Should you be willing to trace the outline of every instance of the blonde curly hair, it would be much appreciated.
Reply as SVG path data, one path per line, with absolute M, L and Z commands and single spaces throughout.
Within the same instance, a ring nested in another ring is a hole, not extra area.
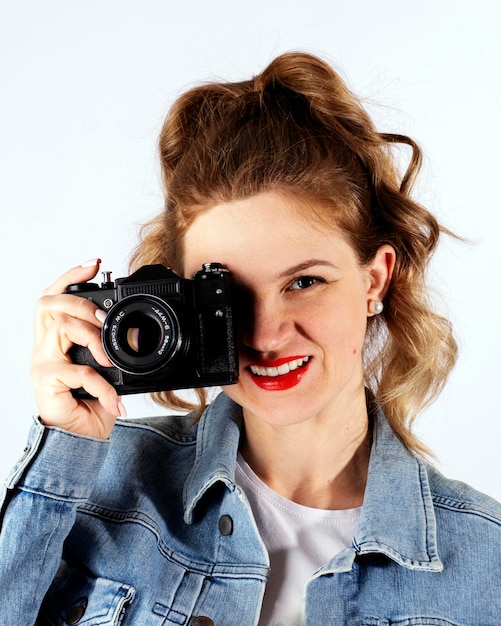
M 382 315 L 369 318 L 364 357 L 366 384 L 382 406 L 393 429 L 408 448 L 422 454 L 427 451 L 411 430 L 415 416 L 439 394 L 456 359 L 457 349 L 449 321 L 435 312 L 430 305 L 425 280 L 428 263 L 443 229 L 430 212 L 412 199 L 410 192 L 421 165 L 421 150 L 409 136 L 379 133 L 358 98 L 353 95 L 335 70 L 319 58 L 305 53 L 286 53 L 275 59 L 258 75 L 248 81 L 205 84 L 187 91 L 177 99 L 167 116 L 160 135 L 159 145 L 165 193 L 165 210 L 142 228 L 141 240 L 132 257 L 131 268 L 150 263 L 163 263 L 182 273 L 184 235 L 197 215 L 217 204 L 270 190 L 302 199 L 305 213 L 327 226 L 341 229 L 357 254 L 361 265 L 369 263 L 380 246 L 388 243 L 396 250 L 396 264 Z M 394 144 L 407 144 L 413 154 L 404 175 L 400 174 L 394 158 Z M 174 392 L 155 393 L 155 400 L 168 407 L 190 409 L 194 406 L 176 396 Z M 197 390 L 201 411 L 207 400 L 205 390 Z

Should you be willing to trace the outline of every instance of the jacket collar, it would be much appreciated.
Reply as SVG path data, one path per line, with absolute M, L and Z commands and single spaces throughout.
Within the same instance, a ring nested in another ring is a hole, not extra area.
M 425 462 L 407 449 L 394 433 L 381 409 L 377 406 L 374 415 L 374 435 L 369 465 L 368 478 L 361 516 L 354 540 L 354 546 L 357 554 L 382 553 L 401 565 L 411 569 L 431 571 L 441 571 L 443 566 L 438 556 L 437 545 L 435 512 Z
M 204 412 L 198 424 L 198 429 L 195 461 L 185 483 L 184 492 L 184 518 L 186 523 L 192 523 L 196 505 L 208 489 L 218 482 L 223 482 L 229 489 L 235 489 L 235 478 L 236 460 L 243 420 L 241 407 L 234 402 L 222 391 Z
M 437 552 L 435 515 L 425 463 L 406 448 L 393 432 L 383 412 L 378 407 L 374 412 L 374 434 L 369 466 L 368 478 L 360 520 L 354 539 L 353 548 L 338 555 L 326 567 L 332 571 L 350 569 L 355 556 L 373 553 L 383 553 L 401 565 L 411 569 L 441 571 L 443 567 Z M 207 490 L 217 482 L 222 482 L 231 490 L 236 488 L 234 481 L 237 453 L 243 421 L 241 408 L 222 392 L 208 407 L 199 421 L 195 462 L 186 480 L 184 492 L 185 522 L 191 524 L 196 505 Z

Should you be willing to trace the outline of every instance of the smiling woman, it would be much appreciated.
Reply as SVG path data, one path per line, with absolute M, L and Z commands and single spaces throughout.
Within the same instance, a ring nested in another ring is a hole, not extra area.
M 441 391 L 457 355 L 450 323 L 433 311 L 427 300 L 426 269 L 442 230 L 436 219 L 410 196 L 420 163 L 420 150 L 408 136 L 379 134 L 358 100 L 329 66 L 307 53 L 278 56 L 260 75 L 244 82 L 207 84 L 181 95 L 168 115 L 159 140 L 165 190 L 165 210 L 144 228 L 130 267 L 161 263 L 188 280 L 203 266 L 231 278 L 240 376 L 208 404 L 204 389 L 198 389 L 200 406 L 194 408 L 170 390 L 167 372 L 160 377 L 156 399 L 165 406 L 195 409 L 186 416 L 116 421 L 125 411 L 114 386 L 97 372 L 110 365 L 99 338 L 105 314 L 89 299 L 66 293 L 66 285 L 88 281 L 99 271 L 97 259 L 67 272 L 47 290 L 39 303 L 32 371 L 40 415 L 32 430 L 26 453 L 7 481 L 0 541 L 0 576 L 10 602 L 0 602 L 1 626 L 38 623 L 242 625 L 485 626 L 499 625 L 501 610 L 501 505 L 465 485 L 447 479 L 426 461 L 412 427 L 414 416 Z M 392 154 L 397 143 L 411 148 L 410 164 L 401 174 Z M 70 361 L 74 343 L 88 347 L 96 365 Z M 82 387 L 93 399 L 71 393 Z M 171 376 L 184 372 L 182 359 Z M 224 316 L 218 303 L 213 317 Z
M 240 319 L 240 379 L 237 385 L 226 387 L 226 394 L 243 407 L 247 439 L 251 436 L 251 418 L 257 419 L 271 426 L 300 423 L 305 420 L 325 421 L 324 427 L 332 427 L 332 440 L 344 424 L 361 420 L 361 430 L 367 430 L 365 403 L 363 361 L 362 357 L 367 325 L 369 301 L 383 299 L 389 285 L 395 254 L 389 245 L 382 246 L 368 265 L 361 267 L 349 243 L 334 230 L 322 228 L 319 224 L 307 220 L 297 202 L 275 192 L 262 194 L 218 205 L 198 216 L 187 230 L 185 237 L 184 272 L 190 276 L 203 259 L 217 258 L 230 270 L 240 290 L 246 292 L 249 304 Z M 303 449 L 305 453 L 311 448 L 307 445 Z M 276 223 L 281 225 L 277 235 Z M 313 250 L 317 258 L 310 258 Z

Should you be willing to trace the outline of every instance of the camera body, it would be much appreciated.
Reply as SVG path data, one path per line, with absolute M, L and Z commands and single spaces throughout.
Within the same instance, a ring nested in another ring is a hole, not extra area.
M 101 286 L 95 283 L 83 283 L 68 285 L 66 293 L 86 298 L 107 312 L 101 335 L 102 345 L 114 367 L 103 367 L 97 363 L 87 348 L 75 344 L 68 354 L 74 363 L 90 365 L 114 387 L 119 395 L 232 384 L 238 381 L 238 363 L 231 296 L 231 274 L 218 263 L 206 263 L 192 280 L 178 277 L 171 269 L 161 265 L 146 265 L 127 277 L 111 281 L 109 272 L 103 272 L 105 279 Z M 89 394 L 81 388 L 71 391 L 75 397 L 90 398 Z

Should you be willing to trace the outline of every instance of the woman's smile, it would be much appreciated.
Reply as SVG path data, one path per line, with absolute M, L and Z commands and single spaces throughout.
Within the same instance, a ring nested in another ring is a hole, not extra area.
M 255 384 L 262 389 L 270 391 L 280 391 L 289 389 L 299 384 L 306 375 L 311 361 L 312 356 L 305 356 L 301 357 L 286 357 L 272 361 L 261 361 L 260 363 L 247 366 L 246 370 Z

